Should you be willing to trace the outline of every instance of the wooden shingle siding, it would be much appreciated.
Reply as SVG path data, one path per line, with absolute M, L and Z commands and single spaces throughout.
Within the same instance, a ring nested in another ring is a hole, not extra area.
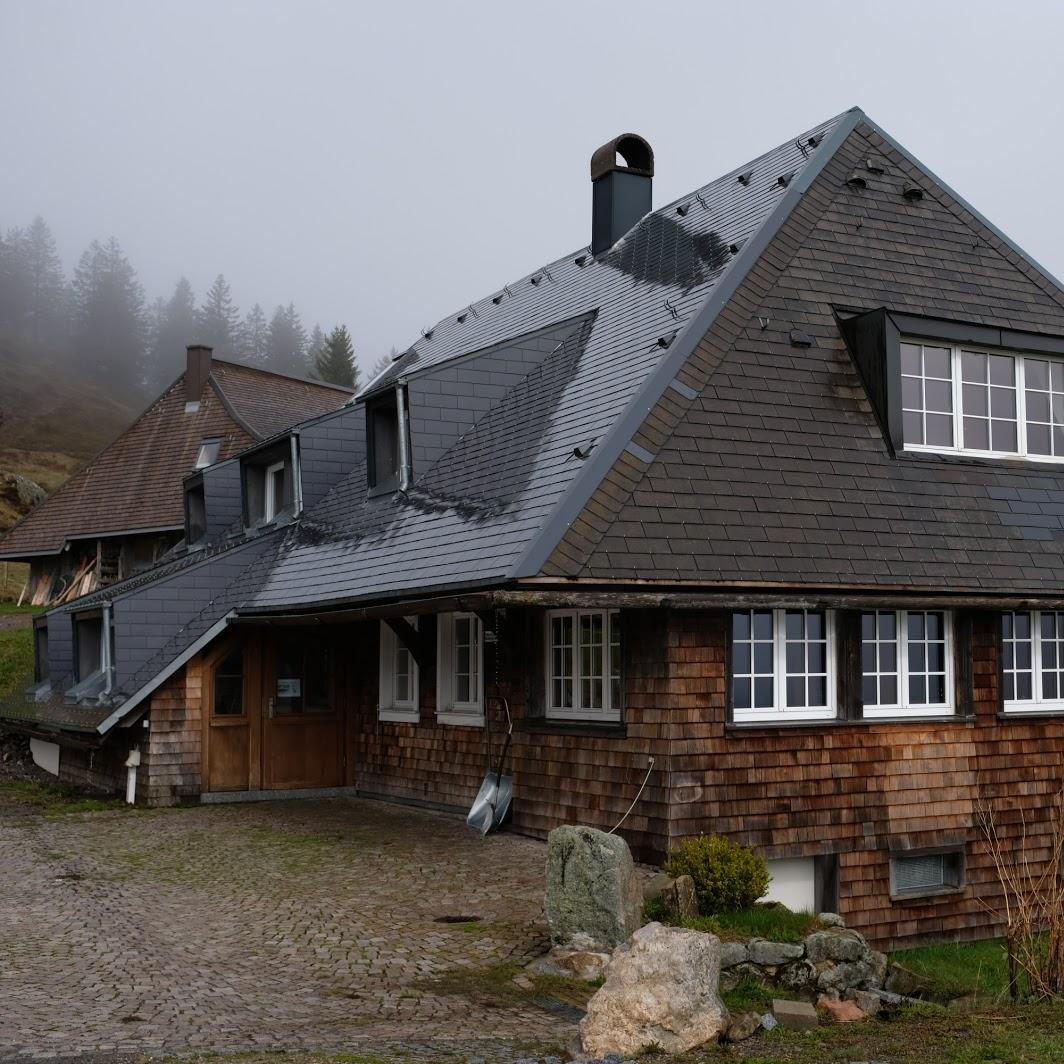
M 178 804 L 184 800 L 197 799 L 201 791 L 203 676 L 202 658 L 198 657 L 178 672 L 152 695 L 148 729 L 141 744 L 142 764 L 138 780 L 138 797 L 155 806 L 168 806 Z

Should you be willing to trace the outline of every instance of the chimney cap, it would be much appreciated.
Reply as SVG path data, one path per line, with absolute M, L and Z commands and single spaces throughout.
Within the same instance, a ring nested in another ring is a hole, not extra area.
M 654 159 L 652 147 L 643 137 L 633 133 L 625 133 L 614 138 L 597 149 L 592 155 L 590 169 L 593 182 L 613 171 L 629 172 L 650 177 L 654 177 Z M 625 165 L 620 165 L 617 161 L 618 154 L 624 159 Z

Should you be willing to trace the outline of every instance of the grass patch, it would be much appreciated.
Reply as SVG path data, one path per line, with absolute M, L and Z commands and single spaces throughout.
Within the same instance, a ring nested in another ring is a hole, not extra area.
M 33 640 L 33 631 L 31 627 L 0 630 L 0 699 L 7 699 L 20 692 L 32 683 L 34 663 Z
M 721 989 L 720 996 L 730 1013 L 756 1012 L 763 1013 L 769 1010 L 774 997 L 778 998 L 786 995 L 760 981 L 747 976 L 742 978 L 730 989 Z
M 1003 998 L 1008 994 L 1008 973 L 1002 939 L 995 939 L 966 943 L 942 943 L 895 952 L 890 959 L 930 981 L 930 996 L 936 999 L 946 1000 L 973 993 L 980 993 Z
M 423 979 L 415 985 L 417 989 L 439 995 L 464 997 L 486 1007 L 500 1008 L 559 1002 L 578 1008 L 584 1008 L 598 986 L 581 980 L 549 975 L 534 975 L 516 964 L 504 963 L 481 968 L 458 967 Z M 521 977 L 530 985 L 522 986 L 514 982 L 514 977 Z
M 725 940 L 733 941 L 760 938 L 778 942 L 797 943 L 820 926 L 815 915 L 808 912 L 793 912 L 784 906 L 756 906 L 744 911 L 693 918 L 682 921 L 682 926 L 694 930 L 710 932 Z
M 14 781 L 3 788 L 4 793 L 19 804 L 36 807 L 47 816 L 60 816 L 75 813 L 95 812 L 128 808 L 125 803 L 118 799 L 87 797 L 59 784 L 50 784 L 37 781 Z

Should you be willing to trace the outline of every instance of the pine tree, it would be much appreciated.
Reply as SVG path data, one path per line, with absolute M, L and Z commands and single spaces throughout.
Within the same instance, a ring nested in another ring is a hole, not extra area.
M 242 345 L 240 315 L 232 300 L 229 286 L 223 275 L 219 274 L 207 293 L 199 313 L 199 341 L 213 347 L 215 357 L 233 359 L 237 357 Z
M 306 371 L 305 359 L 306 337 L 299 314 L 295 309 L 294 304 L 290 303 L 287 307 L 277 306 L 270 323 L 267 346 L 267 359 L 269 368 L 278 372 L 302 376 Z
M 326 347 L 327 337 L 317 322 L 314 326 L 306 345 L 305 357 L 306 365 L 306 374 L 310 376 L 317 376 L 315 368 L 319 357 Z
M 389 354 L 379 357 L 370 370 L 367 380 L 367 384 L 372 383 L 372 381 L 386 370 L 395 359 L 398 353 L 396 348 L 393 345 Z
M 33 341 L 54 340 L 61 337 L 63 332 L 62 320 L 64 279 L 61 262 L 52 233 L 44 219 L 38 214 L 25 232 L 21 242 L 20 257 L 27 287 L 26 330 Z
M 240 356 L 243 362 L 261 366 L 267 363 L 269 346 L 269 329 L 266 317 L 261 305 L 255 303 L 244 319 L 241 332 L 242 343 Z
M 31 283 L 26 270 L 26 262 L 24 252 L 25 230 L 12 228 L 5 235 L 0 235 L 0 330 L 13 335 L 23 335 L 30 298 Z
M 351 337 L 346 325 L 338 325 L 331 331 L 325 344 L 316 357 L 314 367 L 315 375 L 327 382 L 354 389 L 358 386 L 359 373 Z
M 144 353 L 146 334 L 143 290 L 131 265 L 124 255 L 116 239 L 112 237 L 105 246 L 94 240 L 83 254 L 75 271 L 73 286 L 76 312 L 75 349 L 79 360 L 91 370 L 111 378 L 116 386 L 134 390 L 143 386 Z
M 185 352 L 188 345 L 199 341 L 201 330 L 195 304 L 195 296 L 189 281 L 182 276 L 175 286 L 174 292 L 169 301 L 165 301 L 158 314 L 156 327 L 152 336 L 149 349 L 148 376 L 153 392 L 167 385 L 177 377 L 185 366 Z

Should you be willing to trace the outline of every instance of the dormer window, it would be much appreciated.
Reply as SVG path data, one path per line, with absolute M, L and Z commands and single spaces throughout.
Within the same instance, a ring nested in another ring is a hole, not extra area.
M 405 489 L 409 483 L 409 449 L 406 410 L 406 386 L 401 382 L 391 391 L 368 401 L 366 406 L 368 479 L 371 492 L 380 494 Z
M 297 503 L 296 477 L 293 472 L 294 448 L 290 439 L 245 459 L 243 465 L 245 521 L 247 527 L 255 528 L 272 523 L 282 516 L 294 514 L 298 508 Z
M 214 464 L 217 460 L 219 455 L 221 443 L 221 438 L 209 438 L 202 441 L 197 456 L 194 468 L 198 470 Z
M 895 452 L 919 452 L 998 459 L 1024 459 L 1037 462 L 1064 462 L 1064 338 L 994 327 L 923 318 L 882 309 L 842 319 L 842 328 L 864 378 L 868 393 Z
M 75 685 L 68 693 L 68 697 L 79 699 L 106 694 L 111 688 L 112 664 L 114 657 L 114 632 L 110 608 L 106 605 L 103 609 L 79 614 L 74 617 L 74 661 Z

